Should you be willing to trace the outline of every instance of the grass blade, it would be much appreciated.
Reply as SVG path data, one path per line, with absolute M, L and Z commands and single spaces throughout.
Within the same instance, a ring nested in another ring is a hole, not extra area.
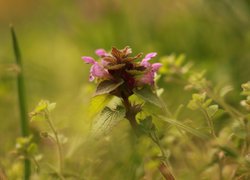
M 194 135 L 203 139 L 208 139 L 208 136 L 205 134 L 204 134 L 197 130 L 191 127 L 187 126 L 184 124 L 176 120 L 162 116 L 156 116 L 160 119 L 172 125 L 182 129 Z
M 20 70 L 21 71 L 17 73 L 17 88 L 19 101 L 20 117 L 21 132 L 23 137 L 24 137 L 28 136 L 29 132 L 28 123 L 28 117 L 26 109 L 26 104 L 25 91 L 23 73 L 22 68 L 21 55 L 20 50 L 18 44 L 17 38 L 15 32 L 14 28 L 11 24 L 10 28 L 13 46 L 14 53 L 15 57 L 16 63 Z M 27 180 L 30 178 L 31 170 L 30 160 L 26 159 L 24 161 L 24 179 Z

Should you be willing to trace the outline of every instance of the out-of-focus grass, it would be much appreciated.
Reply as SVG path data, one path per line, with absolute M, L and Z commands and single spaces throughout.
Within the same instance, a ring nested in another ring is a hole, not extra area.
M 250 74 L 250 26 L 249 22 L 250 6 L 247 0 L 238 1 L 216 0 L 204 1 L 186 0 L 182 1 L 160 0 L 133 1 L 109 0 L 100 1 L 96 0 L 76 1 L 51 1 L 47 0 L 34 2 L 29 0 L 23 1 L 0 1 L 0 8 L 0 116 L 0 135 L 1 139 L 0 144 L 0 157 L 4 156 L 14 145 L 14 139 L 19 136 L 17 99 L 16 95 L 15 74 L 9 69 L 14 62 L 8 28 L 8 23 L 13 23 L 18 31 L 20 43 L 22 47 L 24 72 L 27 89 L 27 98 L 30 111 L 40 99 L 45 98 L 57 102 L 58 106 L 55 112 L 55 124 L 69 136 L 83 136 L 88 133 L 89 121 L 86 117 L 88 103 L 94 89 L 88 82 L 88 67 L 81 60 L 80 56 L 93 54 L 94 49 L 102 47 L 109 49 L 113 46 L 121 48 L 128 44 L 132 47 L 135 53 L 157 51 L 159 56 L 174 53 L 185 53 L 198 67 L 207 69 L 209 78 L 220 83 L 231 83 L 239 90 L 240 84 L 249 80 Z M 170 109 L 181 103 L 187 102 L 187 97 L 174 85 L 163 83 L 160 85 L 167 90 L 165 96 L 170 105 Z M 232 101 L 239 98 L 232 96 Z M 122 133 L 116 132 L 123 137 Z

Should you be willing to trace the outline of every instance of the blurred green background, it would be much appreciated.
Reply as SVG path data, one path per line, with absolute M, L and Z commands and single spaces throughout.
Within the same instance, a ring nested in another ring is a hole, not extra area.
M 84 64 L 80 58 L 84 55 L 94 56 L 94 50 L 98 48 L 104 48 L 108 50 L 113 46 L 121 48 L 127 45 L 131 46 L 134 53 L 142 52 L 146 53 L 154 51 L 158 52 L 159 56 L 184 53 L 191 61 L 195 62 L 195 66 L 207 70 L 209 78 L 220 83 L 231 83 L 236 89 L 240 90 L 240 84 L 249 80 L 250 74 L 250 1 L 246 0 L 179 0 L 175 1 L 169 0 L 125 0 L 88 0 L 80 1 L 44 0 L 40 1 L 24 0 L 7 1 L 1 0 L 0 5 L 0 138 L 0 157 L 4 156 L 14 145 L 16 137 L 20 135 L 19 126 L 19 116 L 15 74 L 11 69 L 14 59 L 9 28 L 10 22 L 15 26 L 23 58 L 23 62 L 28 105 L 28 109 L 30 112 L 40 99 L 47 99 L 53 102 L 57 102 L 57 108 L 55 112 L 55 120 L 58 127 L 71 136 L 80 136 L 88 133 L 88 128 L 85 117 L 90 98 L 95 86 L 88 83 L 89 66 Z M 168 84 L 162 85 L 174 91 L 174 86 L 170 88 Z M 179 101 L 173 98 L 167 101 Z

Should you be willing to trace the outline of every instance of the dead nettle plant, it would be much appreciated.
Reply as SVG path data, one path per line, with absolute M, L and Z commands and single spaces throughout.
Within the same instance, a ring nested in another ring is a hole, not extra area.
M 162 145 L 161 139 L 155 124 L 155 120 L 164 122 L 175 126 L 180 129 L 202 138 L 206 138 L 208 137 L 197 130 L 186 125 L 177 120 L 177 111 L 175 114 L 171 113 L 164 102 L 159 97 L 163 90 L 156 86 L 157 72 L 163 64 L 159 63 L 150 63 L 151 59 L 156 57 L 157 53 L 153 52 L 148 54 L 142 58 L 142 53 L 140 53 L 135 56 L 131 56 L 132 52 L 130 46 L 120 50 L 113 47 L 110 53 L 102 49 L 98 49 L 94 52 L 99 56 L 99 60 L 95 60 L 94 58 L 87 56 L 83 56 L 82 58 L 86 63 L 91 65 L 89 79 L 92 82 L 98 83 L 92 102 L 93 109 L 100 110 L 103 106 L 103 108 L 93 124 L 94 133 L 95 136 L 99 136 L 110 131 L 118 123 L 125 119 L 129 122 L 138 139 L 143 136 L 150 138 L 159 149 L 161 153 L 158 157 L 158 169 L 164 178 L 170 180 L 175 179 L 173 170 L 169 161 L 169 157 Z M 120 103 L 118 103 L 106 105 L 113 96 L 120 100 Z

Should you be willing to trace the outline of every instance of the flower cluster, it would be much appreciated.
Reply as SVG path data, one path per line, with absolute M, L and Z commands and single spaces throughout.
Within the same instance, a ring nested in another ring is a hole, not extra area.
M 119 50 L 113 47 L 110 53 L 107 52 L 103 49 L 98 49 L 94 52 L 99 56 L 100 60 L 96 61 L 94 58 L 87 56 L 83 56 L 82 58 L 87 64 L 92 64 L 90 71 L 89 81 L 93 81 L 95 78 L 99 81 L 110 81 L 117 82 L 123 80 L 122 87 L 126 91 L 131 95 L 132 90 L 136 87 L 139 87 L 144 85 L 148 85 L 153 86 L 154 84 L 154 78 L 156 73 L 161 66 L 161 63 L 156 63 L 150 64 L 152 63 L 148 62 L 158 54 L 154 52 L 148 54 L 140 61 L 137 60 L 142 57 L 142 53 L 135 56 L 130 56 L 132 52 L 131 48 L 127 47 L 123 49 Z

